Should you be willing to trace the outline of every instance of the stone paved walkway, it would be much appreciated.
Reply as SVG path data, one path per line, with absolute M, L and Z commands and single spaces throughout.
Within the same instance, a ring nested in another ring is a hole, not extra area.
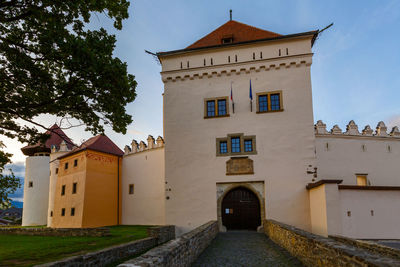
M 265 234 L 261 233 L 246 231 L 230 231 L 225 233 L 219 233 L 208 248 L 202 253 L 192 267 L 216 267 L 225 266 L 229 267 L 244 266 L 248 267 L 269 266 L 279 267 L 290 266 L 303 266 L 297 259 L 289 255 L 288 252 L 271 241 Z

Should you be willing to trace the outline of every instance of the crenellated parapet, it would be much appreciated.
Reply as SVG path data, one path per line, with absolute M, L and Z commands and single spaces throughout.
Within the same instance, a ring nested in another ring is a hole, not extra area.
M 377 124 L 375 133 L 369 125 L 366 125 L 364 129 L 360 132 L 356 123 L 352 120 L 348 123 L 346 127 L 346 131 L 344 133 L 342 130 L 336 123 L 329 132 L 326 128 L 326 124 L 319 120 L 314 126 L 316 136 L 317 135 L 325 135 L 330 136 L 328 135 L 347 136 L 360 136 L 379 137 L 396 138 L 400 138 L 400 133 L 398 125 L 393 127 L 390 133 L 387 132 L 387 128 L 384 122 L 382 120 Z
M 124 153 L 125 155 L 137 153 L 145 151 L 150 151 L 150 150 L 159 148 L 164 147 L 164 139 L 160 136 L 156 139 L 151 135 L 149 135 L 147 139 L 147 143 L 143 142 L 145 141 L 140 141 L 140 143 L 139 144 L 136 140 L 132 140 L 131 145 L 131 146 L 126 145 L 124 149 Z

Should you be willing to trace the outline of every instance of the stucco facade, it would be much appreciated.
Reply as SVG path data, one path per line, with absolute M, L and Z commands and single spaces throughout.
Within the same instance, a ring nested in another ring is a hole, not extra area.
M 57 228 L 79 228 L 96 227 L 119 224 L 121 215 L 121 200 L 119 191 L 121 179 L 121 172 L 122 160 L 117 156 L 90 150 L 86 150 L 60 159 L 60 166 L 55 193 L 52 227 Z
M 243 182 L 255 180 L 263 180 L 265 185 L 265 217 L 288 223 L 304 229 L 310 229 L 310 216 L 307 191 L 303 187 L 313 177 L 306 172 L 309 165 L 314 166 L 315 160 L 310 68 L 312 61 L 311 42 L 314 35 L 310 34 L 293 40 L 261 43 L 197 52 L 161 57 L 162 67 L 162 78 L 164 82 L 164 132 L 166 141 L 165 150 L 165 180 L 171 188 L 170 199 L 166 201 L 166 223 L 177 225 L 178 235 L 200 225 L 205 221 L 217 219 L 216 184 L 223 182 Z M 225 175 L 225 166 L 230 157 L 217 157 L 215 151 L 216 139 L 235 133 L 256 136 L 256 148 L 257 154 L 248 156 L 254 161 L 254 175 L 229 176 Z M 283 111 L 256 114 L 256 102 L 250 112 L 249 91 L 250 78 L 252 82 L 253 94 L 282 90 Z M 230 95 L 231 83 L 235 108 L 235 112 L 230 108 L 229 117 L 205 119 L 204 108 L 205 99 Z M 204 59 L 213 58 L 213 66 L 201 66 Z M 179 69 L 180 61 L 189 62 L 189 68 Z M 286 51 L 286 47 L 291 54 L 278 57 L 279 49 Z M 264 58 L 253 60 L 253 52 L 259 55 L 261 50 Z M 228 54 L 233 58 L 237 55 L 238 62 L 228 63 Z
M 26 161 L 25 170 L 24 193 L 24 200 L 22 222 L 22 226 L 43 225 L 47 225 L 48 196 L 49 188 L 49 162 L 50 158 L 48 154 L 40 153 L 42 155 L 35 155 L 27 157 Z
M 124 155 L 122 163 L 122 224 L 147 225 L 145 224 L 156 225 L 165 225 L 165 203 L 168 186 L 165 182 L 164 166 L 165 162 L 163 144 L 159 144 L 159 146 L 145 150 L 133 153 L 130 151 Z M 129 188 L 133 186 L 133 190 Z

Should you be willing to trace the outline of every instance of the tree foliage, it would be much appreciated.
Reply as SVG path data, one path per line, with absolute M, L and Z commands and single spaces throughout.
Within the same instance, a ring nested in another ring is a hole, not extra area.
M 9 196 L 12 194 L 21 186 L 20 181 L 17 177 L 15 177 L 11 169 L 10 170 L 6 170 L 5 167 L 6 164 L 11 163 L 10 160 L 11 154 L 5 153 L 4 151 L 0 150 L 0 209 L 2 209 L 7 208 L 11 206 L 11 200 Z M 4 147 L 3 143 L 0 140 L 0 149 Z M 4 174 L 8 171 L 10 173 L 8 174 Z
M 12 138 L 16 138 L 21 142 L 35 143 L 44 140 L 49 136 L 41 134 L 50 125 L 43 125 L 37 121 L 37 116 L 43 114 L 75 118 L 95 135 L 104 131 L 103 125 L 110 125 L 114 131 L 124 133 L 133 119 L 126 113 L 125 106 L 135 99 L 136 82 L 133 75 L 127 73 L 127 65 L 118 58 L 113 56 L 116 40 L 115 36 L 107 33 L 105 29 L 90 30 L 86 27 L 94 13 L 102 13 L 112 19 L 116 29 L 122 29 L 122 21 L 128 17 L 129 2 L 125 0 L 98 0 L 94 1 L 76 0 L 72 1 L 56 0 L 0 0 L 0 134 Z M 1 153 L 1 162 L 9 161 L 10 154 Z M 32 124 L 45 128 L 39 131 Z

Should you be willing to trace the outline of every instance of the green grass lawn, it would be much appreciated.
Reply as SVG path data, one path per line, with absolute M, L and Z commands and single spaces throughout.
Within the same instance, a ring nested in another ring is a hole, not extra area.
M 97 250 L 114 245 L 123 243 L 147 237 L 147 230 L 148 226 L 111 226 L 110 229 L 111 236 L 103 237 L 63 237 L 41 236 L 15 235 L 0 235 L 0 266 L 30 266 L 42 263 L 49 262 L 67 257 L 86 253 L 87 252 Z

